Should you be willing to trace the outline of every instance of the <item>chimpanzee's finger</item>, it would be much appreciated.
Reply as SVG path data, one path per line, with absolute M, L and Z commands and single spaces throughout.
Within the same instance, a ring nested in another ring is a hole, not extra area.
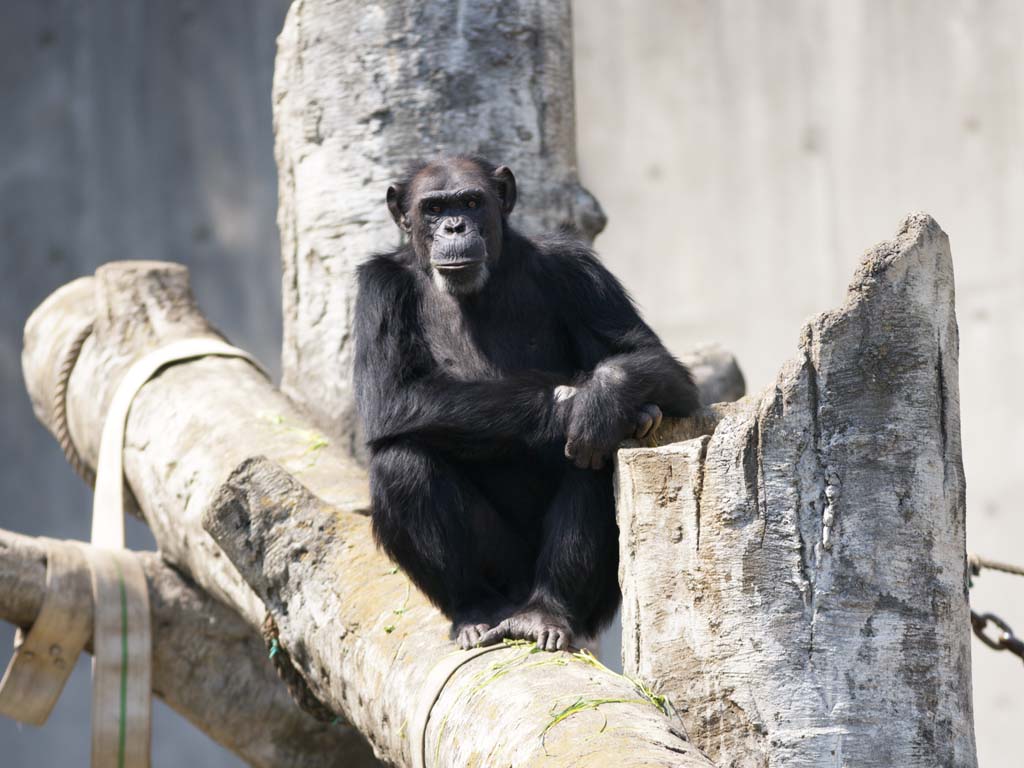
M 478 643 L 478 646 L 487 646 L 495 644 L 501 641 L 507 636 L 509 628 L 509 623 L 506 619 L 487 632 L 483 634 Z
M 652 416 L 645 410 L 641 410 L 638 415 L 637 420 L 637 425 L 633 436 L 637 439 L 641 439 L 645 437 L 651 429 L 654 422 Z
M 653 424 L 651 428 L 651 432 L 656 431 L 660 426 L 663 420 L 663 414 L 659 406 L 655 404 L 647 404 L 643 409 L 653 418 Z
M 546 646 L 546 651 L 553 652 L 559 649 L 559 644 L 563 635 L 562 630 L 552 630 L 548 635 Z

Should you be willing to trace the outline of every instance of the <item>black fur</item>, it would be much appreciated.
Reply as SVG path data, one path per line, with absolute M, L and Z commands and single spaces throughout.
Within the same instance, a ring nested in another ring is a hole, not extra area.
M 370 449 L 374 531 L 380 545 L 452 621 L 462 646 L 507 636 L 532 638 L 551 650 L 567 645 L 574 635 L 594 635 L 612 616 L 618 603 L 617 566 L 618 552 L 609 457 L 620 440 L 633 433 L 644 405 L 655 404 L 667 415 L 686 416 L 699 404 L 688 370 L 671 356 L 637 312 L 620 284 L 584 245 L 563 234 L 532 240 L 520 235 L 506 223 L 516 192 L 511 173 L 476 158 L 456 158 L 417 165 L 415 173 L 389 191 L 389 208 L 411 241 L 393 252 L 373 257 L 358 270 L 355 379 L 357 404 Z M 487 243 L 480 268 L 458 284 L 440 281 L 434 270 L 450 250 L 478 255 L 481 239 Z M 435 216 L 417 201 L 468 186 L 487 191 L 471 211 L 455 199 Z M 444 257 L 436 257 L 441 228 L 469 232 L 446 236 Z M 475 250 L 458 251 L 472 236 Z

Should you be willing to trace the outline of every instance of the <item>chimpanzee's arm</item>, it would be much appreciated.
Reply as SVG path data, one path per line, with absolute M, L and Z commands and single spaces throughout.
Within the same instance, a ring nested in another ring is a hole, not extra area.
M 539 445 L 563 440 L 569 408 L 559 406 L 553 390 L 566 382 L 540 373 L 471 382 L 455 380 L 438 369 L 422 333 L 416 282 L 403 266 L 379 256 L 359 268 L 355 321 L 355 350 L 354 381 L 357 406 L 368 444 L 375 446 L 406 437 L 460 452 L 495 452 L 513 444 Z
M 668 416 L 686 416 L 699 407 L 699 396 L 688 369 L 671 355 L 657 336 L 642 319 L 622 286 L 588 249 L 574 241 L 560 238 L 543 242 L 541 247 L 546 253 L 545 261 L 556 286 L 584 373 L 577 382 L 565 453 L 579 464 L 597 465 L 633 427 L 638 411 L 647 403 L 654 403 Z

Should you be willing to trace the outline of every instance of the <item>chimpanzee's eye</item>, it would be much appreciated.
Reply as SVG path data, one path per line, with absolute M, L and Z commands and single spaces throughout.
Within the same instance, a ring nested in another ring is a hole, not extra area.
M 478 207 L 478 202 L 474 199 L 470 199 L 467 203 L 467 207 L 470 209 L 474 209 Z
M 442 210 L 442 206 L 438 203 L 434 203 L 429 205 L 429 212 L 436 214 L 440 214 Z

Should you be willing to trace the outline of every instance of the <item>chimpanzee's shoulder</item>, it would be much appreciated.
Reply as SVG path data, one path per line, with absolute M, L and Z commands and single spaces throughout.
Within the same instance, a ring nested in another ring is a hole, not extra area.
M 414 276 L 412 272 L 410 252 L 405 248 L 394 251 L 375 254 L 371 256 L 357 267 L 357 283 L 360 292 L 372 291 L 385 294 L 392 294 L 413 288 Z
M 560 282 L 596 281 L 601 282 L 612 277 L 591 248 L 570 230 L 560 230 L 529 239 L 528 241 L 532 247 L 534 268 L 550 279 Z

